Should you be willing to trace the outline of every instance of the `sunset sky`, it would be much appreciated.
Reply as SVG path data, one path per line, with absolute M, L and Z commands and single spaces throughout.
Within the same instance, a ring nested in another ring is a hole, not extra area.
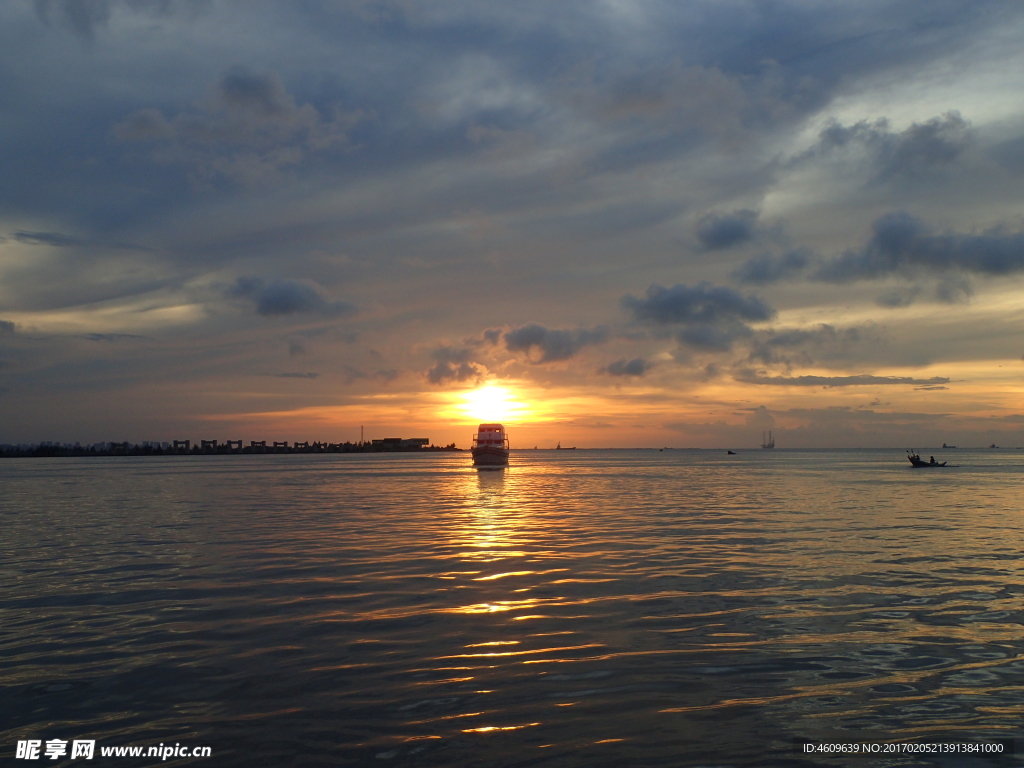
M 105 0 L 10 0 L 0 10 L 0 442 L 205 439 L 350 440 L 402 436 L 466 446 L 479 421 L 504 420 L 514 445 L 755 447 L 770 428 L 781 448 L 1024 444 L 1024 6 L 1016 0 L 606 2 Z

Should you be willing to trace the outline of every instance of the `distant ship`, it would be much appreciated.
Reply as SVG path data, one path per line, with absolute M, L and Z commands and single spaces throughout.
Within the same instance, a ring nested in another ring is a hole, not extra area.
M 763 441 L 761 447 L 763 449 L 775 449 L 775 442 L 771 431 L 769 431 L 766 439 L 763 432 Z
M 945 449 L 954 449 L 957 447 L 954 445 L 948 445 L 945 443 L 943 443 L 942 448 Z
M 471 451 L 473 458 L 474 466 L 508 466 L 510 452 L 508 438 L 501 424 L 480 424 L 477 432 L 474 436 Z
M 575 450 L 576 448 L 575 446 L 563 448 L 560 444 L 560 441 L 556 446 L 556 450 Z

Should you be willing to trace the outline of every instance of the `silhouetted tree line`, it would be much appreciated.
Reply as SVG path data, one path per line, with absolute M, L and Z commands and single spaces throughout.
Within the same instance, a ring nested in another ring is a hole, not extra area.
M 214 446 L 192 445 L 188 447 L 156 444 L 135 444 L 125 442 L 121 443 L 107 443 L 84 446 L 52 443 L 8 445 L 0 445 L 0 458 L 31 457 L 145 456 L 283 454 L 367 453 L 404 452 L 460 451 L 454 443 L 447 446 L 404 446 L 393 443 L 303 443 L 288 445 L 252 445 L 237 447 L 222 443 Z

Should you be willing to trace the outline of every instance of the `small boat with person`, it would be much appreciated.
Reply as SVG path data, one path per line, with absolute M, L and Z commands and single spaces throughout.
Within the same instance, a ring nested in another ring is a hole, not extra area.
M 937 467 L 942 467 L 946 466 L 947 462 L 937 462 L 934 456 L 930 456 L 930 461 L 923 461 L 918 453 L 908 450 L 908 459 L 914 468 Z
M 480 424 L 477 432 L 474 436 L 471 450 L 474 466 L 483 467 L 499 467 L 508 465 L 510 449 L 508 439 L 502 424 L 495 424 Z

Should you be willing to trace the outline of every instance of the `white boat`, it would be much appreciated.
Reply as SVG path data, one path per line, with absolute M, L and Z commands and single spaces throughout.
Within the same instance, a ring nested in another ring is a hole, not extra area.
M 508 438 L 501 424 L 479 424 L 478 431 L 474 436 L 472 450 L 473 462 L 475 466 L 503 466 L 508 465 L 509 453 L 509 447 Z

